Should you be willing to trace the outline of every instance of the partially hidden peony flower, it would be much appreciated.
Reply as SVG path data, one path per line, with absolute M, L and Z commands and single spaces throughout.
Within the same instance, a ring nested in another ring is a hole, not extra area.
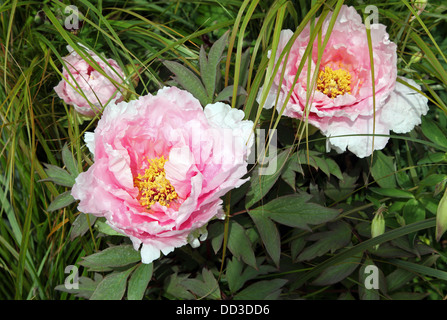
M 427 5 L 428 1 L 429 0 L 413 0 L 412 3 L 413 9 L 417 10 L 417 13 L 415 13 L 419 16 L 425 9 Z M 410 19 L 410 22 L 414 20 L 417 17 L 413 15 Z
M 88 170 L 78 176 L 72 190 L 74 198 L 80 200 L 78 207 L 79 211 L 106 218 L 108 224 L 115 230 L 129 237 L 137 251 L 141 247 L 142 263 L 148 263 L 188 243 L 195 247 L 206 238 L 206 225 L 212 218 L 223 218 L 221 197 L 232 189 L 241 186 L 247 179 L 243 177 L 247 172 L 247 162 L 253 141 L 251 135 L 253 121 L 243 120 L 244 112 L 222 103 L 209 104 L 204 108 L 189 92 L 173 87 L 164 87 L 155 95 L 146 95 L 130 102 L 112 103 L 106 107 L 94 133 L 85 133 L 86 144 L 94 157 L 94 163 Z
M 310 92 L 310 101 L 306 107 L 306 97 L 312 86 L 308 81 L 308 57 L 295 85 L 294 81 L 298 68 L 310 39 L 310 25 L 306 26 L 291 47 L 287 61 L 283 57 L 263 108 L 272 108 L 278 95 L 277 111 L 281 112 L 288 92 L 292 90 L 291 96 L 284 108 L 283 115 L 299 119 L 308 119 L 309 123 L 318 128 L 327 138 L 328 149 L 334 149 L 340 153 L 349 150 L 361 158 L 371 155 L 372 151 L 383 149 L 390 138 L 381 135 L 389 135 L 391 130 L 397 133 L 406 133 L 421 123 L 421 115 L 425 115 L 428 110 L 427 99 L 420 93 L 397 81 L 397 62 L 396 45 L 389 40 L 385 25 L 375 23 L 371 28 L 371 35 L 374 63 L 375 95 L 375 109 L 373 102 L 373 96 L 370 57 L 366 30 L 361 18 L 354 8 L 343 5 L 337 18 L 326 47 L 323 53 L 319 70 L 316 69 L 319 48 L 317 40 L 313 43 L 310 70 L 310 80 L 315 72 L 318 72 L 314 92 Z M 293 35 L 292 30 L 282 30 L 275 62 L 277 65 L 281 53 Z M 331 12 L 323 22 L 321 40 L 325 37 L 332 14 Z M 401 77 L 403 81 L 419 90 L 422 88 L 412 80 Z M 262 87 L 256 99 L 261 103 Z M 284 76 L 280 76 L 284 68 Z M 343 137 L 335 136 L 350 135 Z
M 92 51 L 86 50 L 91 60 L 95 61 L 108 77 L 105 76 L 98 71 L 96 66 L 91 62 L 85 60 L 68 45 L 69 54 L 63 58 L 66 66 L 62 68 L 63 79 L 59 83 L 54 89 L 60 98 L 68 104 L 73 106 L 77 112 L 86 116 L 93 116 L 101 112 L 104 106 L 112 99 L 117 99 L 117 101 L 122 101 L 123 97 L 117 85 L 123 83 L 124 73 L 115 60 L 105 58 L 106 62 Z

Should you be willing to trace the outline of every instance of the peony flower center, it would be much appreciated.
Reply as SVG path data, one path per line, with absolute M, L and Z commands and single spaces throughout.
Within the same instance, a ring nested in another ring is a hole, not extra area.
M 140 190 L 138 197 L 140 204 L 148 208 L 157 202 L 163 206 L 169 207 L 170 202 L 178 198 L 178 196 L 175 189 L 166 177 L 164 166 L 167 160 L 163 156 L 159 158 L 148 159 L 149 168 L 145 169 L 144 175 L 139 174 L 134 180 L 134 185 Z
M 347 93 L 351 94 L 351 75 L 348 71 L 344 69 L 340 69 L 334 70 L 329 67 L 325 67 L 324 69 L 319 71 L 317 83 L 317 90 L 323 93 L 329 97 L 333 99 L 339 95 Z

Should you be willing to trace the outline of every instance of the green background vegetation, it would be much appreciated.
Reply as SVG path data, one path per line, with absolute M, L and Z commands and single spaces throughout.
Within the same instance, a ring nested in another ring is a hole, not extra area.
M 344 1 L 362 11 L 369 3 L 378 6 L 379 22 L 386 25 L 391 40 L 398 45 L 398 74 L 418 81 L 429 100 L 430 111 L 421 124 L 406 135 L 392 135 L 386 148 L 365 159 L 359 159 L 349 153 L 326 153 L 324 136 L 299 121 L 280 117 L 275 112 L 260 109 L 255 100 L 268 66 L 267 50 L 277 47 L 280 29 L 302 27 L 326 10 L 340 7 L 343 1 L 255 1 L 228 0 L 180 1 L 0 1 L 0 299 L 296 299 L 445 299 L 447 295 L 446 236 L 436 239 L 436 217 L 447 179 L 447 59 L 447 1 L 429 1 L 425 11 L 410 23 L 414 11 L 409 1 Z M 154 92 L 165 85 L 177 85 L 191 91 L 203 104 L 220 100 L 242 109 L 260 128 L 278 129 L 278 168 L 272 176 L 256 176 L 256 166 L 250 171 L 251 181 L 224 198 L 227 219 L 211 221 L 208 226 L 209 237 L 196 249 L 186 246 L 148 265 L 143 265 L 127 238 L 112 233 L 103 220 L 79 213 L 69 197 L 69 190 L 78 172 L 86 171 L 93 160 L 83 142 L 83 132 L 94 130 L 97 119 L 82 118 L 59 99 L 53 89 L 61 77 L 62 58 L 67 54 L 67 44 L 79 50 L 78 42 L 116 60 L 133 80 L 126 94 L 127 99 Z M 83 16 L 79 31 L 64 29 L 65 5 L 76 5 Z M 365 290 L 365 267 L 373 263 L 380 271 L 380 289 Z M 80 273 L 80 289 L 70 291 L 63 287 L 68 265 L 77 265 Z M 375 217 L 384 217 L 386 231 L 371 237 L 371 225 Z M 204 72 L 200 64 L 204 57 L 201 48 L 206 52 L 211 73 Z M 188 85 L 203 82 L 204 91 Z

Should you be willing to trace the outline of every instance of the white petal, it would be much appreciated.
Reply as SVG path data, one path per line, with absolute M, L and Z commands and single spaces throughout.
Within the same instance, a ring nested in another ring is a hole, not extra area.
M 226 104 L 219 102 L 207 105 L 204 110 L 205 115 L 210 125 L 215 128 L 226 129 L 232 129 L 232 135 L 243 141 L 246 145 L 248 150 L 247 157 L 249 153 L 254 142 L 254 135 L 252 134 L 253 126 L 253 122 L 250 120 L 244 120 L 245 114 L 242 110 L 236 109 Z
M 161 252 L 165 255 L 167 255 L 172 252 L 173 252 L 175 248 L 173 247 L 166 247 L 162 249 L 161 248 Z
M 392 93 L 386 102 L 382 110 L 382 122 L 386 123 L 390 128 L 393 131 L 397 133 L 406 133 L 412 130 L 417 125 L 421 124 L 421 116 L 426 114 L 428 110 L 428 99 L 421 94 L 403 84 L 396 82 L 395 90 Z M 412 79 L 400 78 L 419 90 L 422 88 Z
M 199 239 L 201 240 L 199 241 L 205 241 L 207 239 L 208 235 L 208 233 L 206 229 L 205 230 L 204 234 L 203 232 L 202 234 Z
M 147 264 L 149 264 L 160 257 L 160 250 L 151 245 L 145 244 L 143 243 L 142 247 L 140 252 L 141 252 L 142 263 Z
M 188 243 L 192 246 L 190 247 L 196 248 L 200 246 L 200 241 L 204 241 L 207 239 L 208 233 L 207 228 L 207 224 L 205 224 L 205 225 L 199 228 L 192 231 L 188 236 Z
M 204 110 L 205 115 L 210 123 L 213 127 L 227 128 L 231 128 L 238 127 L 240 122 L 243 120 L 245 114 L 242 110 L 230 108 L 232 107 L 222 102 L 218 102 L 216 103 L 207 105 Z
M 265 101 L 263 107 L 265 109 L 270 109 L 275 105 L 278 89 L 277 84 L 273 83 L 268 93 Z M 258 94 L 256 100 L 259 103 L 261 103 L 261 100 L 263 92 L 263 87 L 261 87 L 258 92 Z M 278 104 L 282 106 L 281 99 L 282 101 L 281 95 L 278 100 Z
M 377 120 L 380 119 L 380 112 L 376 112 L 375 128 L 374 125 L 374 117 L 358 117 L 354 122 L 346 118 L 339 118 L 335 121 L 330 122 L 324 134 L 328 137 L 328 149 L 334 148 L 339 153 L 343 152 L 347 149 L 353 153 L 359 158 L 363 158 L 371 155 L 373 150 L 380 150 L 385 147 L 389 139 L 388 137 L 376 136 L 373 138 L 372 134 L 389 134 L 389 129 Z M 337 137 L 335 136 L 350 135 L 345 137 Z
M 195 238 L 192 238 L 189 242 L 192 248 L 198 248 L 200 245 L 200 243 L 199 239 Z
M 86 145 L 90 152 L 94 155 L 95 153 L 95 137 L 93 132 L 85 132 L 84 136 L 84 140 L 86 144 Z

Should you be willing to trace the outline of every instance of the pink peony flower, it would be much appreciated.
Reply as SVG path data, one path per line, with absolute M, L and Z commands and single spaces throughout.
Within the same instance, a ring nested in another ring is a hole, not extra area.
M 197 99 L 187 92 L 174 87 L 164 87 L 154 97 L 150 94 L 129 102 L 111 103 L 106 107 L 94 133 L 86 133 L 85 138 L 88 148 L 94 156 L 94 163 L 87 171 L 78 175 L 71 194 L 80 201 L 78 207 L 79 211 L 106 218 L 112 228 L 130 237 L 136 250 L 141 246 L 142 263 L 149 263 L 158 258 L 161 252 L 166 254 L 189 242 L 193 247 L 206 238 L 206 224 L 215 217 L 222 217 L 222 196 L 232 189 L 240 186 L 248 179 L 241 179 L 247 172 L 247 161 L 254 138 L 250 138 L 253 125 L 252 121 L 243 120 L 244 112 L 222 103 L 207 105 L 204 110 Z
M 73 105 L 77 112 L 87 116 L 93 116 L 97 113 L 99 113 L 111 98 L 116 98 L 119 102 L 123 98 L 116 85 L 110 80 L 98 71 L 87 61 L 83 59 L 68 45 L 69 55 L 63 58 L 68 69 L 64 67 L 62 69 L 63 78 L 54 89 L 60 98 L 64 100 L 68 105 Z M 99 65 L 106 75 L 119 84 L 123 83 L 124 73 L 115 60 L 111 59 L 106 59 L 107 63 L 93 52 L 88 50 L 88 55 Z M 84 96 L 79 91 L 83 92 Z
M 371 155 L 372 151 L 383 149 L 390 138 L 376 135 L 373 142 L 373 134 L 388 135 L 391 130 L 397 133 L 406 133 L 421 123 L 421 116 L 428 112 L 427 98 L 397 81 L 397 62 L 396 45 L 390 41 L 384 25 L 378 24 L 371 25 L 371 33 L 374 63 L 375 87 L 375 109 L 374 111 L 370 59 L 366 28 L 355 8 L 343 5 L 340 11 L 326 47 L 323 53 L 319 70 L 315 70 L 318 56 L 318 41 L 313 42 L 310 80 L 315 72 L 318 72 L 317 81 L 306 108 L 306 96 L 312 85 L 307 82 L 308 61 L 306 57 L 306 63 L 295 85 L 292 85 L 310 38 L 310 25 L 306 27 L 293 43 L 287 60 L 283 59 L 269 91 L 264 106 L 267 110 L 273 106 L 278 95 L 277 111 L 281 111 L 288 93 L 292 89 L 292 94 L 283 112 L 285 116 L 301 119 L 308 118 L 308 122 L 321 130 L 322 134 L 328 137 L 328 150 L 332 148 L 341 153 L 347 149 L 362 158 Z M 277 64 L 281 53 L 293 35 L 292 30 L 282 30 L 275 62 Z M 325 37 L 332 14 L 329 14 L 322 26 L 322 40 Z M 413 81 L 402 77 L 404 81 L 420 90 L 420 86 Z M 261 103 L 262 87 L 256 99 Z M 284 68 L 284 78 L 280 76 Z M 352 135 L 344 137 L 335 137 L 341 135 Z

